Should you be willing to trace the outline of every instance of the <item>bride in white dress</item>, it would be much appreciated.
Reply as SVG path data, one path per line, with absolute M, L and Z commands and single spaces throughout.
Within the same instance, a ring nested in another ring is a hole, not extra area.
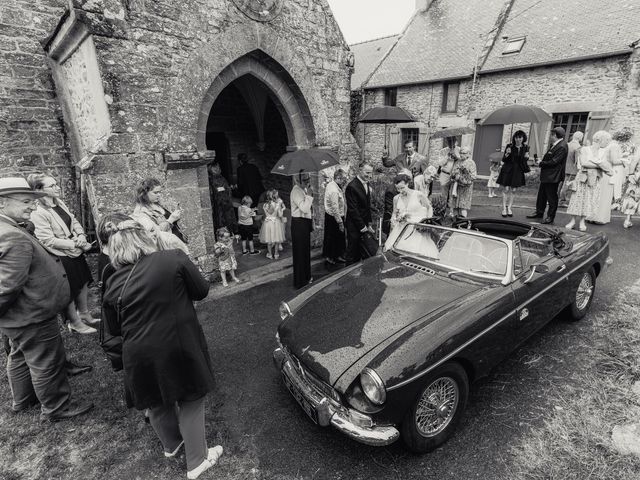
M 421 192 L 410 188 L 411 176 L 405 173 L 400 173 L 395 177 L 394 182 L 398 194 L 393 198 L 393 211 L 391 219 L 391 231 L 385 243 L 384 250 L 389 250 L 393 245 L 407 223 L 418 222 L 422 220 L 433 216 L 433 210 L 430 202 L 427 196 Z

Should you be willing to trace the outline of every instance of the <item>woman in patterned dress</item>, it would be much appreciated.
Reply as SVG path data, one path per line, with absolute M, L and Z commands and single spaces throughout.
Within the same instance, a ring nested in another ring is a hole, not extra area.
M 471 207 L 473 191 L 473 183 L 477 174 L 477 170 L 475 162 L 470 157 L 471 153 L 469 147 L 461 147 L 460 154 L 461 159 L 455 162 L 452 170 L 449 197 L 449 206 L 452 210 L 452 214 L 456 216 L 466 217 L 468 211 Z

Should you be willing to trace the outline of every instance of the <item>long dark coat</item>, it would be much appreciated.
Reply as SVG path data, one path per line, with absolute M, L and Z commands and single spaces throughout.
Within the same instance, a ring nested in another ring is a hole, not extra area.
M 555 145 L 550 148 L 544 156 L 540 164 L 540 183 L 559 183 L 564 180 L 567 156 L 568 157 L 568 143 L 563 139 Z
M 110 336 L 122 336 L 123 344 L 122 351 L 126 400 L 128 406 L 141 409 L 164 405 L 171 405 L 180 400 L 190 401 L 200 398 L 213 389 L 215 384 L 207 345 L 192 302 L 203 299 L 208 293 L 209 283 L 185 254 L 177 249 L 152 253 L 140 259 L 127 285 L 121 301 L 121 317 L 118 323 L 116 312 L 117 299 L 121 294 L 126 279 L 132 269 L 131 265 L 116 270 L 109 278 L 103 302 L 103 319 L 106 334 Z
M 524 155 L 529 151 L 529 146 L 524 144 L 520 149 L 510 144 L 505 148 L 505 153 L 502 160 L 503 163 L 498 177 L 496 181 L 499 185 L 517 188 L 525 185 L 525 172 L 527 169 L 527 160 Z M 511 152 L 507 156 L 506 151 L 511 147 Z

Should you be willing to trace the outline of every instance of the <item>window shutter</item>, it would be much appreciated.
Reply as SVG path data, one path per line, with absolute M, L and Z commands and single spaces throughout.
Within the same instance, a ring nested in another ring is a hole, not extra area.
M 418 146 L 419 144 L 418 153 L 424 155 L 428 155 L 429 139 L 429 130 L 424 127 L 420 127 L 418 137 Z
M 590 113 L 587 123 L 585 135 L 585 139 L 592 141 L 594 135 L 597 131 L 604 130 L 608 130 L 611 123 L 611 111 L 595 111 Z
M 399 128 L 394 126 L 389 129 L 389 141 L 388 145 L 389 153 L 389 157 L 393 159 L 402 151 L 400 130 Z

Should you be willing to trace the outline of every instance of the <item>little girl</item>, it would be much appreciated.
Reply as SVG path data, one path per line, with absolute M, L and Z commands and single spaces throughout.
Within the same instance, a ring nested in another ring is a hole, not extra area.
M 253 200 L 250 196 L 244 196 L 241 201 L 241 204 L 238 208 L 238 230 L 242 243 L 242 254 L 245 255 L 248 253 L 252 255 L 259 254 L 259 250 L 255 250 L 253 241 L 254 219 L 256 215 L 256 208 L 251 208 Z M 249 245 L 249 250 L 247 250 L 247 241 Z
M 488 198 L 498 197 L 495 193 L 495 189 L 500 187 L 497 181 L 501 168 L 500 166 L 501 158 L 494 158 L 490 157 L 490 174 L 489 179 L 487 184 L 488 190 Z
M 283 230 L 282 226 L 283 204 L 277 202 L 277 190 L 271 188 L 266 195 L 266 201 L 263 207 L 265 216 L 260 233 L 260 241 L 267 244 L 267 252 L 266 257 L 270 259 L 279 259 L 279 249 L 280 245 L 284 240 Z
M 233 238 L 227 227 L 221 227 L 217 232 L 217 241 L 214 245 L 214 254 L 217 259 L 223 286 L 228 287 L 226 272 L 229 271 L 232 280 L 236 282 L 240 281 L 236 276 L 235 271 L 237 268 L 237 263 L 233 246 Z
M 280 216 L 283 242 L 277 245 L 278 252 L 283 250 L 283 244 L 286 240 L 286 227 L 287 219 L 284 215 L 284 211 L 287 209 L 283 201 L 279 196 L 278 190 L 274 189 L 274 198 L 278 206 L 281 211 L 281 215 Z

